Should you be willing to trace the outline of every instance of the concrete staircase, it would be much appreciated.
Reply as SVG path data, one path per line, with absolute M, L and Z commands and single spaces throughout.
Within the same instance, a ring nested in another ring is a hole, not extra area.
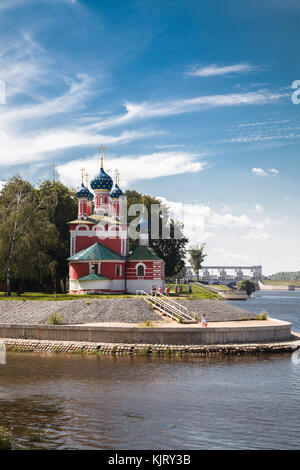
M 164 295 L 157 292 L 155 296 L 152 296 L 142 290 L 136 290 L 137 297 L 142 296 L 143 300 L 147 303 L 153 308 L 159 310 L 162 314 L 167 316 L 173 320 L 180 323 L 197 323 L 197 318 L 196 314 L 189 313 L 188 309 L 184 306 L 177 302 Z

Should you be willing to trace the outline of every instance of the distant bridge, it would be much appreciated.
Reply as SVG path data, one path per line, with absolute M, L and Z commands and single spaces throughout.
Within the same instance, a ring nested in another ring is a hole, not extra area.
M 215 265 L 213 266 L 203 266 L 200 272 L 199 280 L 211 284 L 216 283 L 214 282 L 227 284 L 231 282 L 237 282 L 244 279 L 250 278 L 256 281 L 262 279 L 262 265 L 250 266 L 232 266 L 228 265 L 224 266 L 219 266 Z M 187 277 L 192 280 L 195 276 L 191 267 L 191 266 L 187 266 Z

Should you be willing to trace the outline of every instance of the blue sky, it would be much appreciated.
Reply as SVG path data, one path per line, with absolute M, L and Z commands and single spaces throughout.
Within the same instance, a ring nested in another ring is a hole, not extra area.
M 187 233 L 193 243 L 206 239 L 209 264 L 263 264 L 264 272 L 300 269 L 299 240 L 299 177 L 300 107 L 291 102 L 292 82 L 300 78 L 299 45 L 300 3 L 296 0 L 254 0 L 247 2 L 232 0 L 131 1 L 51 0 L 0 0 L 0 78 L 6 87 L 6 102 L 0 105 L 0 161 L 2 182 L 17 172 L 36 183 L 50 176 L 52 160 L 56 162 L 58 177 L 72 187 L 80 183 L 80 169 L 83 165 L 91 176 L 98 170 L 97 146 L 102 143 L 106 146 L 105 166 L 112 171 L 117 167 L 121 170 L 121 185 L 163 198 L 178 217 L 183 213 Z

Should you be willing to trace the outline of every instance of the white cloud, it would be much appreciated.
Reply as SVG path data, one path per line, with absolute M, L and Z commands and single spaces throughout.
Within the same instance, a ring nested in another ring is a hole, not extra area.
M 254 167 L 253 169 L 252 167 L 252 173 L 253 173 L 259 176 L 267 176 L 271 174 L 274 176 L 278 175 L 279 174 L 279 170 L 275 169 L 275 168 L 264 170 L 263 169 Z
M 270 237 L 270 235 L 268 233 L 259 231 L 260 230 L 255 230 L 251 231 L 243 237 L 247 240 L 253 240 L 264 241 L 269 239 Z
M 136 156 L 129 155 L 121 158 L 116 158 L 110 157 L 108 165 L 111 171 L 117 167 L 121 174 L 121 186 L 126 187 L 131 181 L 143 180 L 192 172 L 198 172 L 203 170 L 205 165 L 205 161 L 198 161 L 205 155 L 179 151 L 157 152 L 151 154 Z M 57 166 L 57 170 L 61 180 L 65 183 L 74 187 L 78 185 L 80 178 L 80 170 L 83 165 L 92 177 L 99 170 L 96 155 L 89 158 L 79 159 Z
M 267 240 L 269 237 L 267 230 L 274 222 L 267 218 L 260 220 L 252 218 L 245 214 L 240 215 L 236 215 L 229 212 L 225 213 L 216 211 L 207 205 L 201 204 L 184 204 L 180 202 L 169 201 L 163 197 L 158 198 L 170 208 L 171 217 L 182 221 L 184 225 L 186 234 L 192 244 L 219 236 L 225 237 L 232 237 L 233 233 L 240 238 L 260 240 Z
M 272 169 L 268 169 L 268 173 L 269 172 L 271 173 L 275 176 L 279 174 L 279 171 L 277 169 L 273 168 Z
M 267 172 L 260 168 L 258 168 L 254 167 L 253 169 L 252 167 L 252 173 L 253 173 L 259 176 L 266 176 L 268 175 Z
M 238 74 L 252 72 L 259 70 L 259 67 L 253 65 L 249 63 L 239 63 L 241 64 L 236 64 L 225 66 L 221 66 L 216 64 L 205 66 L 200 68 L 194 67 L 189 71 L 185 73 L 188 75 L 199 77 L 207 77 L 224 75 L 233 74 Z

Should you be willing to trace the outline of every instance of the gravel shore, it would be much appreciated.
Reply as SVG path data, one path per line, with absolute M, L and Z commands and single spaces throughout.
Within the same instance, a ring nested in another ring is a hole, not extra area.
M 141 299 L 132 298 L 108 299 L 101 298 L 96 300 L 80 299 L 76 300 L 56 301 L 0 301 L 0 323 L 23 324 L 47 324 L 52 313 L 57 313 L 63 316 L 63 324 L 74 324 L 98 322 L 114 322 L 137 323 L 143 322 L 148 320 L 155 321 L 161 320 L 163 318 L 151 309 L 152 308 Z M 208 321 L 229 321 L 240 320 L 244 318 L 252 319 L 255 315 L 223 301 L 209 300 L 191 300 L 183 299 L 178 302 L 184 305 L 192 312 L 199 314 L 206 313 Z
M 177 301 L 189 309 L 188 310 L 195 313 L 199 315 L 206 314 L 208 321 L 216 322 L 217 321 L 238 321 L 244 319 L 252 319 L 257 315 L 250 312 L 240 308 L 232 305 L 224 301 L 205 299 L 182 299 Z

